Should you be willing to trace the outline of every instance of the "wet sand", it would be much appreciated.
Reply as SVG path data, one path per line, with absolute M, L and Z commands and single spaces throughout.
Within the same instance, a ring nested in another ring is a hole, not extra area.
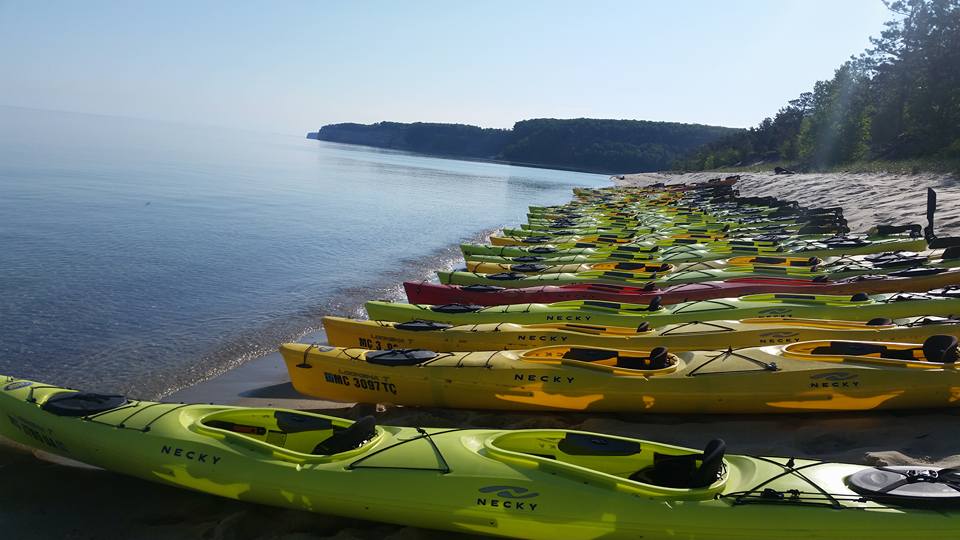
M 960 466 L 960 441 L 954 433 L 960 410 L 813 415 L 741 416 L 612 415 L 539 413 L 531 414 L 355 405 L 313 400 L 299 395 L 292 388 L 278 352 L 248 363 L 223 375 L 168 396 L 165 400 L 313 409 L 354 419 L 374 412 L 380 423 L 416 426 L 510 428 L 562 428 L 604 432 L 700 447 L 714 437 L 726 439 L 730 453 L 777 455 L 868 464 L 926 463 L 941 466 Z M 471 537 L 258 506 L 158 485 L 101 471 L 41 461 L 25 450 L 0 445 L 0 470 L 5 482 L 0 494 L 0 521 L 6 538 L 127 539 L 376 539 L 467 538 Z M 804 205 L 842 206 L 856 232 L 878 223 L 925 222 L 925 187 L 939 189 L 940 205 L 938 228 L 942 236 L 960 233 L 960 183 L 948 177 L 831 174 L 778 177 L 771 175 L 745 175 L 740 188 L 744 195 L 768 194 L 798 200 Z M 701 173 L 690 175 L 628 175 L 624 182 L 635 183 L 702 181 L 717 174 Z M 322 336 L 312 335 L 303 341 L 322 341 Z

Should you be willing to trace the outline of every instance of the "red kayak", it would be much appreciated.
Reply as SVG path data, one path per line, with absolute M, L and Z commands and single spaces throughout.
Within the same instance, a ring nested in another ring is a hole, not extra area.
M 960 284 L 960 269 L 917 268 L 879 276 L 858 276 L 835 281 L 770 277 L 747 277 L 718 281 L 673 285 L 662 289 L 651 283 L 644 287 L 637 287 L 606 284 L 578 284 L 510 289 L 487 285 L 444 285 L 427 282 L 403 282 L 409 303 L 434 305 L 458 303 L 490 306 L 497 305 L 531 303 L 550 303 L 571 300 L 597 300 L 644 304 L 659 296 L 661 303 L 666 304 L 766 293 L 841 294 L 904 292 L 922 292 L 950 285 Z

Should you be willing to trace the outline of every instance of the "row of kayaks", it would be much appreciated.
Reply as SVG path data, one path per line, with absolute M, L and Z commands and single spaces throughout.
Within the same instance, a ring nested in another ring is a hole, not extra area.
M 866 236 L 852 237 L 838 208 L 808 208 L 767 197 L 739 197 L 730 178 L 699 184 L 641 189 L 577 189 L 569 205 L 530 208 L 527 225 L 491 239 L 491 246 L 462 246 L 469 273 L 481 281 L 405 283 L 409 303 L 368 302 L 369 320 L 324 317 L 327 343 L 288 343 L 280 348 L 294 387 L 305 395 L 331 400 L 482 409 L 711 414 L 817 412 L 954 406 L 960 399 L 960 375 L 957 370 L 960 291 L 952 252 L 885 253 L 892 250 L 924 251 L 914 227 L 882 227 Z M 561 429 L 510 430 L 380 426 L 372 416 L 354 421 L 296 410 L 150 402 L 0 376 L 0 435 L 84 463 L 157 482 L 251 502 L 415 526 L 506 537 L 595 539 L 950 538 L 960 535 L 960 473 L 933 467 L 877 467 L 796 459 L 728 454 L 723 440 L 705 440 L 703 451 L 640 439 Z M 663 277 L 701 271 L 704 279 L 670 282 Z M 547 276 L 575 276 L 569 282 Z

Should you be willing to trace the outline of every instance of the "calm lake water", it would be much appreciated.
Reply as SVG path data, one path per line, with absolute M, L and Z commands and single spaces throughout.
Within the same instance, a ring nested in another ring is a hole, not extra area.
M 295 136 L 253 133 L 116 118 L 0 107 L 0 373 L 89 389 L 125 392 L 144 398 L 155 398 L 275 349 L 278 344 L 316 330 L 324 314 L 356 315 L 367 298 L 400 298 L 399 281 L 426 278 L 437 268 L 457 265 L 458 242 L 478 239 L 504 224 L 521 222 L 529 204 L 554 204 L 569 200 L 571 187 L 605 185 L 608 179 L 597 175 L 443 159 L 307 140 Z

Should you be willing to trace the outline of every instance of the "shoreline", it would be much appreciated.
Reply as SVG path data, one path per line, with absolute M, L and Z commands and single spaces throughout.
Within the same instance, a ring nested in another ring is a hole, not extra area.
M 487 163 L 538 169 L 555 170 L 600 175 L 598 176 L 611 175 L 615 171 L 607 170 L 601 171 L 557 165 L 526 162 L 521 162 L 480 157 L 462 156 L 450 154 L 440 154 L 426 153 L 387 147 L 369 145 L 306 137 L 306 139 L 320 142 L 360 147 L 411 155 L 441 159 Z
M 292 385 L 285 365 L 280 352 L 273 352 L 242 364 L 219 375 L 184 388 L 164 397 L 164 401 L 191 403 L 208 403 L 248 407 L 273 407 L 295 409 L 316 409 L 320 410 L 347 409 L 356 404 L 321 400 L 299 394 Z M 303 337 L 299 341 L 309 343 L 326 343 L 326 335 L 321 331 Z
M 790 175 L 777 175 L 772 172 L 762 173 L 739 173 L 741 179 L 735 186 L 742 196 L 772 196 L 787 200 L 794 200 L 805 206 L 820 207 L 842 207 L 852 233 L 862 233 L 879 224 L 896 225 L 911 223 L 926 226 L 926 188 L 934 188 L 938 193 L 938 205 L 935 224 L 937 235 L 943 237 L 960 235 L 960 178 L 948 173 L 923 173 L 917 174 L 838 172 L 816 173 L 798 173 Z M 700 182 L 729 174 L 716 171 L 689 173 L 673 173 L 669 172 L 625 174 L 610 178 L 617 186 L 643 186 L 658 182 L 669 183 Z

